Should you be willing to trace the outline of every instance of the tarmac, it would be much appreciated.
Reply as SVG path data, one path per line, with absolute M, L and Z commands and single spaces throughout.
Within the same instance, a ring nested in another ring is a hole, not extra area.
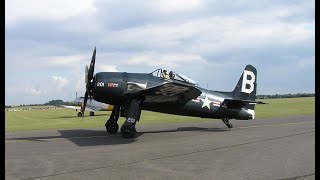
M 258 119 L 245 121 L 235 120 L 230 120 L 234 127 L 230 131 L 221 120 L 214 120 L 207 122 L 148 125 L 141 125 L 137 124 L 136 128 L 138 132 L 134 139 L 123 139 L 119 132 L 113 135 L 108 134 L 104 128 L 76 129 L 17 132 L 7 132 L 5 136 L 5 179 L 12 179 L 185 179 L 280 179 L 284 180 L 295 179 L 315 179 L 315 115 L 280 118 Z

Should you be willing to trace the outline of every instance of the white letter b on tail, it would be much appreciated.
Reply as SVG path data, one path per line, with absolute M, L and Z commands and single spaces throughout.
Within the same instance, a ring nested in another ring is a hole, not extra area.
M 254 73 L 250 71 L 244 70 L 243 74 L 242 85 L 241 92 L 247 93 L 250 94 L 254 89 L 255 75 Z M 249 81 L 248 76 L 251 76 L 251 78 Z M 249 85 L 248 89 L 247 86 L 247 85 Z

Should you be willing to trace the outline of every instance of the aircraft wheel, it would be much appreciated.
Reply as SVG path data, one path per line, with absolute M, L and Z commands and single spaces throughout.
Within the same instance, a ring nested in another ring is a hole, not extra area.
M 118 129 L 119 129 L 119 125 L 116 123 L 111 123 L 106 125 L 106 129 L 108 133 L 113 134 L 117 133 Z
M 78 112 L 78 117 L 82 117 L 82 113 L 80 112 Z
M 122 137 L 127 138 L 133 138 L 135 136 L 136 132 L 135 126 L 131 126 L 131 127 L 122 128 L 121 131 L 121 133 Z
M 94 112 L 92 110 L 90 113 L 90 116 L 94 116 Z
M 233 126 L 230 122 L 228 126 L 229 129 L 233 128 Z

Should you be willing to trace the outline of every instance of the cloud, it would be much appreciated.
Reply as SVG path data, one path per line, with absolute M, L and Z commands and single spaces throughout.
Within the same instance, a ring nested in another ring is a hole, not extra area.
M 42 91 L 33 87 L 26 87 L 24 92 L 28 95 L 35 96 L 37 96 L 42 95 L 47 93 L 44 91 Z
M 96 45 L 97 51 L 95 73 L 102 71 L 113 72 L 149 72 L 158 68 L 166 68 L 189 76 L 205 88 L 207 83 L 210 89 L 221 90 L 232 90 L 237 82 L 246 64 L 253 64 L 258 70 L 258 93 L 273 93 L 277 92 L 288 93 L 296 91 L 314 90 L 315 59 L 315 32 L 314 1 L 275 1 L 277 0 L 250 2 L 246 0 L 232 1 L 184 0 L 174 0 L 169 2 L 136 0 L 128 1 L 97 0 L 63 1 L 42 1 L 38 0 L 24 1 L 11 0 L 6 2 L 5 65 L 6 82 L 5 80 L 6 103 L 43 103 L 54 98 L 73 99 L 75 90 L 80 94 L 85 92 L 84 73 L 84 67 L 90 63 L 93 49 Z M 17 95 L 23 93 L 23 97 Z M 301 81 L 297 86 L 297 81 Z
M 118 72 L 117 67 L 118 66 L 112 65 L 101 65 L 95 68 L 96 73 L 97 72 L 102 72 L 100 71 L 105 72 Z
M 68 67 L 74 68 L 75 67 L 79 67 L 80 64 L 84 64 L 84 61 L 87 61 L 88 55 L 78 54 L 77 55 L 61 56 L 51 56 L 43 58 L 43 61 L 49 63 L 49 66 L 54 66 L 63 68 Z
M 201 2 L 200 0 L 172 0 L 170 1 L 156 1 L 152 2 L 152 7 L 155 9 L 160 9 L 158 10 L 165 12 L 163 13 L 185 11 L 192 10 L 200 6 Z
M 65 86 L 68 82 L 68 81 L 67 79 L 60 76 L 52 76 L 51 78 L 53 81 L 54 85 L 58 91 L 61 91 Z
M 146 66 L 157 67 L 176 68 L 176 67 L 194 64 L 202 64 L 206 62 L 207 61 L 200 56 L 201 55 L 191 54 L 183 54 L 175 53 L 163 54 L 151 52 L 145 52 L 147 53 L 143 53 L 135 55 L 127 60 L 127 63 L 131 65 L 140 65 L 142 64 Z
M 299 67 L 304 68 L 308 68 L 312 67 L 311 68 L 315 67 L 315 56 L 311 56 L 313 57 L 301 59 L 297 61 L 298 68 Z
M 94 0 L 70 0 L 66 1 L 60 0 L 48 0 L 44 1 L 40 0 L 30 0 L 26 1 L 22 0 L 5 0 L 5 10 L 6 8 L 5 14 L 6 14 L 5 18 L 6 26 L 14 25 L 24 20 L 37 19 L 58 20 L 62 20 L 66 19 L 83 14 L 89 14 L 94 13 L 96 9 L 94 5 Z

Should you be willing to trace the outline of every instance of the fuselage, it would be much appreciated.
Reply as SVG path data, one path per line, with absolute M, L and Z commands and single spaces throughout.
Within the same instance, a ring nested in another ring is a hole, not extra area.
M 232 93 L 208 90 L 200 87 L 196 87 L 202 92 L 199 96 L 192 99 L 187 102 L 182 103 L 162 102 L 160 98 L 158 103 L 145 101 L 141 105 L 141 109 L 146 110 L 170 114 L 190 116 L 206 118 L 212 118 L 219 119 L 223 118 L 246 119 L 252 119 L 252 115 L 245 108 L 229 109 L 222 106 L 224 99 L 232 99 Z M 165 79 L 146 73 L 140 73 L 100 72 L 95 75 L 93 79 L 93 99 L 98 101 L 104 103 L 125 107 L 128 105 L 128 97 L 130 93 L 146 89 L 172 81 L 177 81 L 179 80 Z M 193 86 L 195 86 L 184 82 L 179 81 L 179 83 L 184 83 Z

